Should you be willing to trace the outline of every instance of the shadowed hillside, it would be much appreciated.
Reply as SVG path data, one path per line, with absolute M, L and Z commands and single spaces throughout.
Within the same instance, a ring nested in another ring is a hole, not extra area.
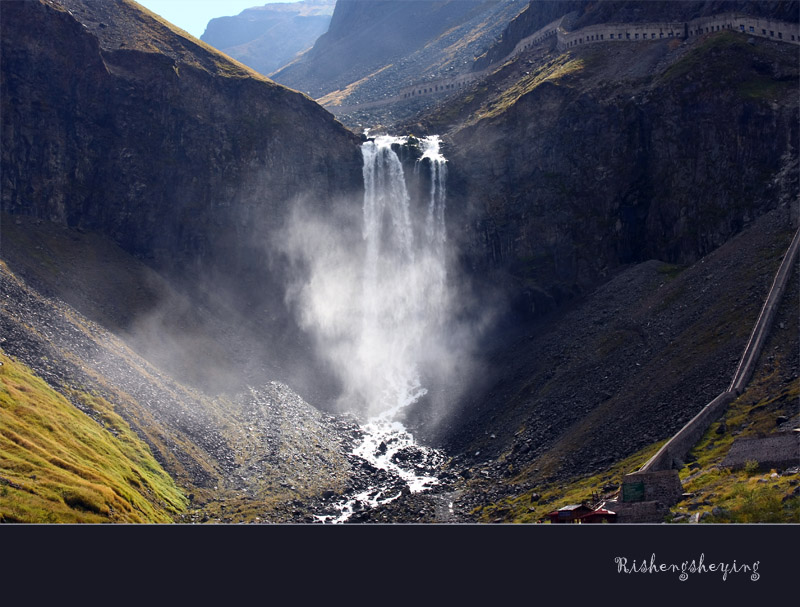
M 309 94 L 327 106 L 375 101 L 395 94 L 402 87 L 430 77 L 469 71 L 475 56 L 485 51 L 504 26 L 522 7 L 510 0 L 383 0 L 339 0 L 337 4 L 327 33 L 320 37 L 313 48 L 293 62 L 272 75 L 277 81 Z

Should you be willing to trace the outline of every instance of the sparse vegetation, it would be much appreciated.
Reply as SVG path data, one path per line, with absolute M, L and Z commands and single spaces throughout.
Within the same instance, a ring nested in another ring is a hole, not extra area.
M 603 491 L 603 487 L 612 486 L 619 487 L 625 474 L 639 468 L 662 446 L 665 440 L 649 446 L 618 462 L 606 470 L 592 475 L 578 476 L 566 481 L 544 484 L 514 497 L 507 498 L 497 503 L 477 508 L 474 512 L 482 522 L 490 522 L 501 518 L 503 522 L 526 523 L 534 523 L 545 517 L 547 513 L 567 505 L 592 501 L 596 495 L 607 498 L 615 494 L 617 490 Z
M 685 268 L 684 266 L 672 264 L 667 264 L 665 263 L 658 268 L 658 272 L 664 275 L 668 280 L 672 280 L 678 276 Z
M 529 93 L 545 82 L 557 83 L 568 75 L 583 69 L 585 65 L 584 59 L 573 57 L 569 52 L 558 56 L 538 69 L 524 76 L 514 85 L 505 90 L 497 99 L 490 101 L 488 105 L 476 112 L 474 121 L 493 117 L 501 114 L 514 104 L 523 96 Z
M 692 496 L 672 508 L 672 516 L 697 512 L 706 513 L 703 522 L 732 522 L 743 523 L 766 522 L 800 522 L 800 493 L 797 489 L 800 479 L 797 474 L 782 475 L 774 469 L 767 473 L 759 472 L 759 462 L 749 460 L 741 470 L 731 470 L 720 466 L 736 438 L 764 436 L 774 432 L 778 415 L 795 413 L 800 393 L 800 377 L 786 383 L 782 382 L 782 355 L 766 355 L 771 361 L 762 369 L 746 391 L 731 405 L 725 415 L 711 426 L 687 457 L 688 464 L 679 472 L 685 489 Z M 769 352 L 776 338 L 774 334 L 764 350 Z
M 702 522 L 721 523 L 800 523 L 800 493 L 797 489 L 798 485 L 797 475 L 782 476 L 774 469 L 767 473 L 758 474 L 755 470 L 746 468 L 737 472 L 714 466 L 702 471 L 683 486 L 693 495 L 674 507 L 670 519 L 685 522 L 688 517 L 680 517 L 694 512 L 703 514 Z

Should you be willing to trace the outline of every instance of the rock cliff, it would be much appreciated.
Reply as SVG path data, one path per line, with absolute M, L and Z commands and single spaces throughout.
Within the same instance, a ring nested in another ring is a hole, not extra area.
M 688 265 L 718 247 L 766 210 L 793 201 L 797 190 L 797 68 L 795 47 L 767 41 L 748 42 L 746 35 L 722 33 L 689 42 L 654 41 L 639 45 L 602 45 L 557 54 L 545 49 L 518 59 L 430 117 L 408 129 L 450 130 L 451 192 L 462 203 L 451 211 L 464 241 L 465 263 L 481 274 L 498 270 L 492 281 L 508 284 L 520 312 L 538 315 L 606 280 L 621 265 L 653 259 Z
M 468 394 L 448 413 L 423 402 L 415 412 L 420 433 L 439 425 L 432 435 L 491 481 L 506 477 L 511 485 L 597 471 L 647 445 L 668 437 L 728 385 L 773 275 L 798 223 L 798 72 L 795 47 L 725 31 L 686 42 L 656 41 L 638 45 L 606 44 L 559 53 L 545 45 L 519 57 L 441 108 L 402 128 L 416 133 L 443 132 L 449 166 L 450 233 L 458 240 L 464 269 L 477 286 L 481 306 L 499 289 L 507 295 L 498 329 L 484 343 L 484 371 Z M 787 353 L 787 365 L 778 382 L 778 391 L 796 381 L 797 356 Z M 789 329 L 782 338 L 796 345 L 797 335 Z
M 302 357 L 302 340 L 283 304 L 282 266 L 274 261 L 270 241 L 293 206 L 302 199 L 323 210 L 334 200 L 362 190 L 359 139 L 309 98 L 284 88 L 168 25 L 133 2 L 42 1 L 2 3 L 2 204 L 5 212 L 33 217 L 106 236 L 190 293 L 198 301 L 213 301 L 226 312 L 219 319 L 243 340 L 228 356 L 243 362 L 249 347 L 256 348 L 277 379 L 289 379 L 278 369 L 295 354 Z

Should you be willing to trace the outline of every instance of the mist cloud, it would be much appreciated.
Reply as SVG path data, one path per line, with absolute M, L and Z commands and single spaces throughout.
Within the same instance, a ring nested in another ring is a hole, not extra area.
M 293 275 L 285 296 L 301 327 L 313 336 L 318 353 L 341 379 L 344 389 L 339 400 L 339 408 L 364 413 L 369 417 L 392 414 L 411 404 L 436 386 L 453 385 L 457 376 L 471 366 L 472 348 L 482 323 L 468 325 L 457 320 L 466 301 L 460 278 L 453 274 L 444 225 L 444 180 L 446 176 L 445 159 L 438 154 L 438 142 L 422 141 L 424 156 L 416 162 L 416 171 L 402 166 L 391 146 L 405 141 L 386 137 L 364 144 L 365 198 L 340 202 L 333 214 L 315 211 L 312 204 L 298 204 L 288 222 L 279 246 L 290 261 Z

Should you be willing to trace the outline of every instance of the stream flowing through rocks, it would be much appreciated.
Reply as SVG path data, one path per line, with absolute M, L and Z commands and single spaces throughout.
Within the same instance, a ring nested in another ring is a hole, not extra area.
M 323 523 L 344 523 L 355 514 L 395 501 L 405 492 L 418 493 L 431 488 L 439 483 L 437 472 L 446 457 L 437 450 L 418 444 L 401 423 L 377 417 L 361 426 L 361 440 L 351 453 L 351 457 L 360 459 L 361 469 L 367 471 L 366 486 L 359 486 L 326 506 L 321 513 L 315 515 L 316 520 Z

